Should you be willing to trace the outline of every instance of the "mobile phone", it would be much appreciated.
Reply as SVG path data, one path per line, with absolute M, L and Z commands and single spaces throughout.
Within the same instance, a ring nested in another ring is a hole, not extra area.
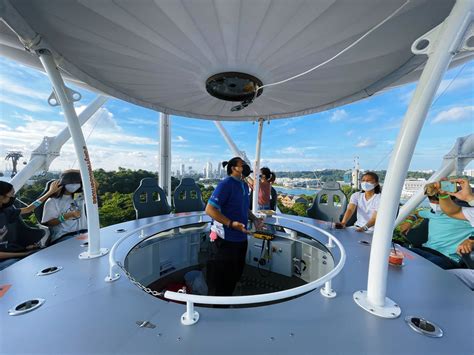
M 448 192 L 452 192 L 452 193 L 457 191 L 456 184 L 450 181 L 441 181 L 441 190 Z

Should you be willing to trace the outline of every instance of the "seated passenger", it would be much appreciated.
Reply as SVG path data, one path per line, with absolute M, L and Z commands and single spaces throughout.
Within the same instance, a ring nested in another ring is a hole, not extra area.
M 438 196 L 429 196 L 431 211 L 427 210 L 422 210 L 413 215 L 409 216 L 400 226 L 400 230 L 404 233 L 408 232 L 415 220 L 419 217 L 429 219 L 428 230 L 428 241 L 421 247 L 409 249 L 444 269 L 460 268 L 461 264 L 461 258 L 460 254 L 465 252 L 469 245 L 469 236 L 474 234 L 474 228 L 466 221 L 459 220 L 449 217 L 440 209 Z
M 379 206 L 381 189 L 379 183 L 379 179 L 377 174 L 373 172 L 365 172 L 361 179 L 361 187 L 362 191 L 356 192 L 351 196 L 349 204 L 341 222 L 336 224 L 336 228 L 345 228 L 347 223 L 357 208 L 357 219 L 354 225 L 358 232 L 373 231 L 376 220 L 377 212 Z
M 50 227 L 52 233 L 51 240 L 52 243 L 64 237 L 71 237 L 83 232 L 87 229 L 87 222 L 84 208 L 85 206 L 82 191 L 82 182 L 79 170 L 66 170 L 61 174 L 59 182 L 61 188 L 55 196 L 53 196 L 46 201 L 43 212 L 42 223 Z
M 16 198 L 15 195 L 15 191 L 12 184 L 0 180 L 0 271 L 33 252 L 33 251 L 39 247 L 35 245 L 29 245 L 23 250 L 15 245 L 12 246 L 6 239 L 8 232 L 8 224 L 16 222 L 20 215 L 29 213 L 42 204 L 48 197 L 57 192 L 60 188 L 58 182 L 52 183 L 47 193 L 28 206 L 24 208 L 19 209 L 13 206 Z

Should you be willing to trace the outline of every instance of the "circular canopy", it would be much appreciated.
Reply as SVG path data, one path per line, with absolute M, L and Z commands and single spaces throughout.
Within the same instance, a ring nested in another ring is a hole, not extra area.
M 416 78 L 426 57 L 413 55 L 410 48 L 413 41 L 442 22 L 450 12 L 454 2 L 443 0 L 413 0 L 394 17 L 344 54 L 328 64 L 306 75 L 280 85 L 265 88 L 261 96 L 241 111 L 231 111 L 235 103 L 211 96 L 206 89 L 206 80 L 217 73 L 228 72 L 246 73 L 260 79 L 264 85 L 285 79 L 309 69 L 326 60 L 348 46 L 402 5 L 406 0 L 383 1 L 379 0 L 320 0 L 316 1 L 288 0 L 144 0 L 140 1 L 124 0 L 50 0 L 46 1 L 16 0 L 11 2 L 3 17 L 10 28 L 25 41 L 34 38 L 33 34 L 40 34 L 41 40 L 37 47 L 48 47 L 57 58 L 61 69 L 82 82 L 112 96 L 165 113 L 214 120 L 254 120 L 259 117 L 270 119 L 304 115 L 335 107 L 367 97 L 381 90 Z

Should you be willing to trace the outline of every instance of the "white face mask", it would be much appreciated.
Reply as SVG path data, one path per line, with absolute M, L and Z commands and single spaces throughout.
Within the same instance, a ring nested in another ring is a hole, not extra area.
M 67 184 L 66 183 L 65 188 L 68 192 L 73 193 L 77 191 L 81 186 L 81 184 Z
M 430 206 L 434 213 L 437 214 L 441 212 L 441 210 L 439 204 L 430 203 Z
M 375 187 L 375 185 L 371 183 L 367 182 L 361 182 L 361 189 L 365 191 L 372 191 Z

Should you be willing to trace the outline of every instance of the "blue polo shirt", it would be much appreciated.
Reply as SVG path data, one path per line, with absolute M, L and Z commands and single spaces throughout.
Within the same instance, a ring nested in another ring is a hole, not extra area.
M 441 212 L 436 214 L 428 210 L 422 210 L 417 213 L 420 217 L 429 219 L 428 230 L 428 241 L 422 245 L 424 246 L 433 249 L 441 253 L 459 263 L 461 257 L 455 252 L 459 244 L 470 236 L 474 234 L 474 229 L 469 222 L 452 218 Z
M 231 220 L 242 223 L 246 226 L 248 221 L 249 199 L 249 190 L 247 185 L 241 180 L 231 176 L 229 176 L 219 183 L 208 201 L 209 204 L 218 209 L 219 209 L 222 214 Z M 242 242 L 247 240 L 247 235 L 244 233 L 224 226 L 225 240 L 236 242 Z

